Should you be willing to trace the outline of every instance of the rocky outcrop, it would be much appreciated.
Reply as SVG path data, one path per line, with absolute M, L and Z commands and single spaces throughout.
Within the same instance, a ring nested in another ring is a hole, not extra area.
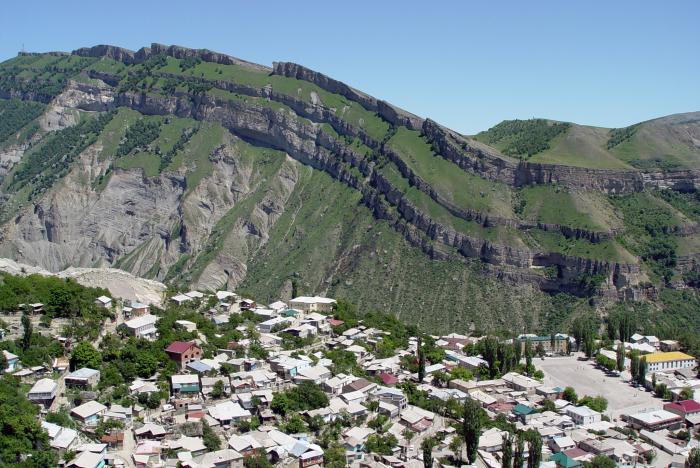
M 573 190 L 585 190 L 600 191 L 610 194 L 627 194 L 641 191 L 644 187 L 644 180 L 640 172 L 628 170 L 600 170 L 569 166 L 518 161 L 498 155 L 476 143 L 454 133 L 427 118 L 421 130 L 427 140 L 433 144 L 437 154 L 453 162 L 463 169 L 485 178 L 502 182 L 511 186 L 518 187 L 534 184 L 557 184 Z
M 383 101 L 377 99 L 353 88 L 341 82 L 297 64 L 288 62 L 273 62 L 273 73 L 280 75 L 310 82 L 330 92 L 341 95 L 351 100 L 359 103 L 367 110 L 378 113 L 381 117 L 394 125 L 403 125 L 413 130 L 419 130 L 423 123 L 423 119 Z

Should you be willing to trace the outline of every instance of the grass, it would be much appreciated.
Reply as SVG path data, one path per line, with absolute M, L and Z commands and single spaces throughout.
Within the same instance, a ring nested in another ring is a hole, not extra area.
M 434 154 L 429 144 L 415 131 L 411 131 L 404 127 L 400 127 L 397 132 L 388 142 L 389 146 L 398 153 L 404 162 L 419 176 L 450 202 L 461 208 L 477 210 L 487 214 L 507 218 L 515 218 L 512 208 L 510 188 L 500 182 L 489 181 L 464 171 L 455 164 Z
M 525 239 L 529 239 L 530 247 L 536 249 L 538 248 L 545 252 L 552 252 L 574 257 L 588 258 L 598 260 L 635 264 L 637 263 L 636 257 L 631 254 L 621 245 L 613 240 L 609 240 L 598 243 L 592 243 L 585 239 L 579 239 L 567 238 L 560 233 L 556 232 L 548 232 L 536 229 L 527 230 Z
M 518 192 L 518 196 L 522 203 L 522 217 L 528 221 L 551 224 L 556 224 L 595 231 L 608 231 L 622 226 L 622 222 L 615 213 L 614 209 L 606 198 L 595 193 L 571 192 L 565 188 L 551 185 L 526 186 Z
M 144 177 L 154 177 L 159 174 L 160 158 L 153 153 L 139 152 L 140 153 L 130 154 L 117 160 L 115 164 L 116 167 L 127 170 L 138 169 L 143 170 Z

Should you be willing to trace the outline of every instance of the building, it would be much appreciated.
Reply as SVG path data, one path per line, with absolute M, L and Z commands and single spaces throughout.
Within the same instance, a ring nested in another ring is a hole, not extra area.
M 28 399 L 33 402 L 44 404 L 50 404 L 56 396 L 58 386 L 56 382 L 48 378 L 44 378 L 37 381 L 29 391 L 28 394 Z
M 106 308 L 107 308 L 111 307 L 112 303 L 112 299 L 109 297 L 103 295 L 95 299 L 94 303 L 99 306 Z
M 661 351 L 666 352 L 679 351 L 680 349 L 680 345 L 678 341 L 674 340 L 664 340 L 660 341 L 660 349 Z
M 147 339 L 155 338 L 157 334 L 157 331 L 155 327 L 158 317 L 153 315 L 147 314 L 124 322 L 127 331 L 130 335 Z
M 68 387 L 74 387 L 89 388 L 98 384 L 100 379 L 100 371 L 88 368 L 81 368 L 69 374 L 65 377 L 65 385 Z
M 566 414 L 571 417 L 574 423 L 578 425 L 586 425 L 595 423 L 601 421 L 601 413 L 593 410 L 585 406 L 570 406 L 566 408 Z
M 522 391 L 528 394 L 535 394 L 537 388 L 542 386 L 542 383 L 536 380 L 526 376 L 513 372 L 509 372 L 502 377 L 502 380 L 511 388 L 517 391 Z
M 179 374 L 171 376 L 171 386 L 172 394 L 181 396 L 197 394 L 200 392 L 200 387 L 199 376 L 195 374 Z
M 684 419 L 686 426 L 694 428 L 700 424 L 700 403 L 694 400 L 685 400 L 665 404 L 663 409 L 669 412 L 679 415 Z
M 311 312 L 331 312 L 336 301 L 333 299 L 316 296 L 311 297 L 301 296 L 293 299 L 288 303 L 291 308 L 300 310 L 306 313 Z
M 637 413 L 629 415 L 626 418 L 629 425 L 636 429 L 642 429 L 650 431 L 656 431 L 664 429 L 675 430 L 680 429 L 683 423 L 684 418 L 677 414 L 664 409 L 654 411 Z
M 180 369 L 183 370 L 188 363 L 201 359 L 203 352 L 201 348 L 194 342 L 175 341 L 168 346 L 165 350 L 171 360 L 177 363 Z
M 2 371 L 9 373 L 14 372 L 20 368 L 20 361 L 18 356 L 6 350 L 1 350 L 7 362 L 7 365 L 5 369 L 0 369 L 0 373 Z
M 526 335 L 521 335 L 516 339 L 519 341 L 523 355 L 524 355 L 526 344 L 529 341 L 532 347 L 533 354 L 535 353 L 537 348 L 541 346 L 544 350 L 545 353 L 560 354 L 566 353 L 567 347 L 567 343 L 569 339 L 568 335 L 560 334 L 553 335 L 546 336 Z
M 76 407 L 71 410 L 71 414 L 83 424 L 87 426 L 93 426 L 97 425 L 102 416 L 107 411 L 107 407 L 98 402 L 93 400 Z
M 696 361 L 694 357 L 684 353 L 676 351 L 670 352 L 658 352 L 646 355 L 644 358 L 647 364 L 647 372 L 653 372 L 684 369 L 693 369 L 696 365 Z
M 145 315 L 149 313 L 149 305 L 138 302 L 132 302 L 131 305 L 131 316 L 136 317 Z

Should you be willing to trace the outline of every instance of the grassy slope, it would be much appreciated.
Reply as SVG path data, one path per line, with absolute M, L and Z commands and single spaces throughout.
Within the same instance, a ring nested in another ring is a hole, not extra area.
M 550 298 L 529 286 L 509 287 L 506 293 L 501 283 L 478 272 L 478 267 L 458 261 L 434 261 L 409 244 L 385 222 L 375 220 L 367 208 L 360 204 L 360 195 L 321 172 L 301 167 L 301 178 L 282 215 L 271 231 L 269 241 L 248 264 L 248 275 L 239 289 L 254 293 L 259 300 L 268 302 L 277 298 L 278 294 L 293 277 L 297 279 L 300 293 L 311 294 L 324 292 L 353 300 L 363 309 L 380 309 L 392 311 L 404 320 L 418 323 L 436 331 L 466 331 L 473 319 L 478 326 L 507 327 L 516 315 L 534 326 L 538 314 L 549 307 Z M 489 304 L 490 314 L 483 314 L 484 304 Z

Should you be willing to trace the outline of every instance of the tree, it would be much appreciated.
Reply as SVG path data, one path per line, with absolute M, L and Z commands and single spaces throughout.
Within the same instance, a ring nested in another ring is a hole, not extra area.
M 265 452 L 260 452 L 262 453 L 257 453 L 253 456 L 245 457 L 244 460 L 244 464 L 245 468 L 272 468 L 273 466 L 268 459 Z
M 458 464 L 461 465 L 462 457 L 462 451 L 463 441 L 460 435 L 455 434 L 449 444 L 449 448 L 453 453 Z
M 0 373 L 4 372 L 7 367 L 8 367 L 8 362 L 3 352 L 1 350 L 0 352 Z
M 74 370 L 87 367 L 93 369 L 99 369 L 102 361 L 101 354 L 88 342 L 83 341 L 76 346 L 73 351 L 70 360 L 70 368 Z
M 209 451 L 215 451 L 220 449 L 221 445 L 221 440 L 205 420 L 202 420 L 202 434 L 203 442 Z
M 516 436 L 516 447 L 514 451 L 513 460 L 513 468 L 523 468 L 524 462 L 524 437 L 522 432 L 518 432 Z
M 569 386 L 564 389 L 563 395 L 563 399 L 570 402 L 574 404 L 576 404 L 578 400 L 578 397 L 575 391 L 572 387 Z
M 214 385 L 210 394 L 211 398 L 217 399 L 222 397 L 224 392 L 224 384 L 222 380 L 217 380 Z
M 577 401 L 579 405 L 586 406 L 595 411 L 602 413 L 607 409 L 608 403 L 607 399 L 601 396 L 593 397 L 589 396 L 585 396 Z
M 525 437 L 528 443 L 528 457 L 527 464 L 528 468 L 538 468 L 542 459 L 542 437 L 537 430 L 531 429 L 525 432 Z
M 463 408 L 463 418 L 460 433 L 465 443 L 467 451 L 467 457 L 470 464 L 474 464 L 477 456 L 478 445 L 481 428 L 481 408 L 477 402 L 471 398 L 467 398 L 464 403 Z
M 556 412 L 556 407 L 555 402 L 547 398 L 546 398 L 542 401 L 541 405 L 543 411 L 549 411 Z
M 435 440 L 431 437 L 427 437 L 429 438 L 424 439 L 421 445 L 422 452 L 423 456 L 424 468 L 432 468 L 433 464 L 432 451 L 436 444 Z
M 300 384 L 283 392 L 279 392 L 274 395 L 271 405 L 271 409 L 278 414 L 284 415 L 290 412 L 302 411 L 318 409 L 328 406 L 329 402 L 328 397 L 319 386 L 309 381 L 305 381 Z
M 638 351 L 634 350 L 630 352 L 630 372 L 632 377 L 632 381 L 638 385 L 639 368 L 640 362 L 639 355 Z
M 690 452 L 687 461 L 687 467 L 690 468 L 700 468 L 700 448 L 698 447 L 694 447 Z
M 30 346 L 33 332 L 31 321 L 29 317 L 26 312 L 22 314 L 21 322 L 23 329 L 23 334 L 21 342 L 21 346 L 24 351 L 28 350 Z
M 590 462 L 584 463 L 584 467 L 589 468 L 615 468 L 617 465 L 614 460 L 603 454 L 596 455 Z
M 616 352 L 616 367 L 619 372 L 623 372 L 625 367 L 624 365 L 625 361 L 625 353 L 624 348 L 622 343 L 619 343 Z
M 645 386 L 646 384 L 646 378 L 647 366 L 646 357 L 642 356 L 639 363 L 638 375 L 638 379 L 637 380 L 640 385 Z
M 346 462 L 345 450 L 343 446 L 336 442 L 329 445 L 324 451 L 324 466 L 327 468 L 345 468 Z
M 513 439 L 512 434 L 508 432 L 503 438 L 503 444 L 502 457 L 501 464 L 502 468 L 511 468 L 512 464 L 513 450 Z
M 418 363 L 418 381 L 422 383 L 424 379 L 425 375 L 425 356 L 423 350 L 422 341 L 421 337 L 418 337 L 417 345 Z
M 529 372 L 532 367 L 532 359 L 533 355 L 532 344 L 531 342 L 528 338 L 525 343 L 525 349 L 526 367 L 526 371 Z
M 692 388 L 686 386 L 686 387 L 683 388 L 679 394 L 679 400 L 683 401 L 686 400 L 692 400 L 694 397 L 694 392 Z

